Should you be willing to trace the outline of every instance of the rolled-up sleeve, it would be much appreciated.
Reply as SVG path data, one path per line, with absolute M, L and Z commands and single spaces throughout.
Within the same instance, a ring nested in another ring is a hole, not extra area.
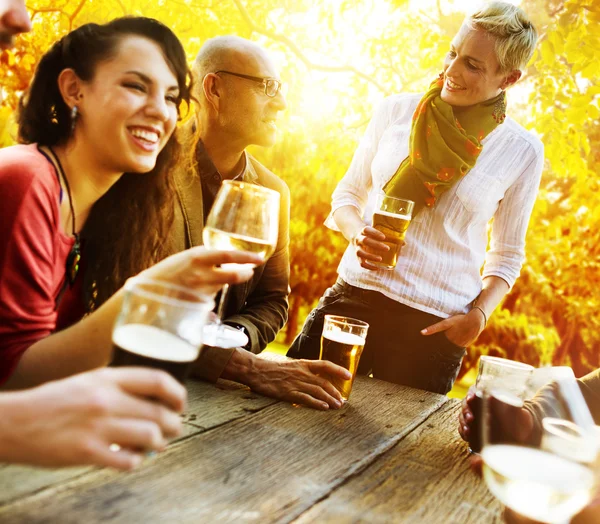
M 530 150 L 532 159 L 526 168 L 506 192 L 494 216 L 490 244 L 490 248 L 487 252 L 482 277 L 496 276 L 505 280 L 511 289 L 519 275 L 525 258 L 525 242 L 528 225 L 539 187 L 544 161 L 544 153 L 543 146 L 540 142 L 531 146 Z
M 371 165 L 377 152 L 381 137 L 390 124 L 395 113 L 394 109 L 402 99 L 402 95 L 394 95 L 385 99 L 378 105 L 363 137 L 355 152 L 349 168 L 345 175 L 337 186 L 332 196 L 332 210 L 324 224 L 332 230 L 339 231 L 332 214 L 338 209 L 345 206 L 354 206 L 362 217 L 372 183 Z

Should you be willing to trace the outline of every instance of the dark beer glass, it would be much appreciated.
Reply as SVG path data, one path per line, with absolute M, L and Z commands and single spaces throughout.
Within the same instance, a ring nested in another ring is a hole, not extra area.
M 474 417 L 469 439 L 469 447 L 472 452 L 480 452 L 482 446 L 481 437 L 482 404 L 484 393 L 489 393 L 493 388 L 496 396 L 495 400 L 496 408 L 508 412 L 515 409 L 520 409 L 526 396 L 529 378 L 534 368 L 530 365 L 519 362 L 492 356 L 480 356 L 479 370 L 476 382 L 475 398 L 471 406 Z M 501 431 L 499 427 L 494 433 L 496 439 L 503 440 L 502 434 L 508 429 Z
M 163 369 L 183 383 L 191 364 L 197 359 L 202 342 L 203 330 L 208 315 L 214 306 L 214 302 L 211 297 L 173 284 L 137 277 L 127 281 L 124 287 L 125 294 L 120 314 L 116 320 L 112 335 L 113 345 L 112 366 L 140 366 Z
M 325 315 L 324 325 L 322 334 L 320 359 L 330 361 L 350 371 L 352 378 L 348 380 L 335 379 L 331 382 L 339 391 L 344 401 L 348 400 L 364 346 L 369 325 L 365 322 L 347 317 L 331 315 Z

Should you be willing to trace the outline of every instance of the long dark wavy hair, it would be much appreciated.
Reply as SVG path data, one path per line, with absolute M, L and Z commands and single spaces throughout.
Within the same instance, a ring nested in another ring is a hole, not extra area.
M 126 279 L 149 267 L 168 254 L 167 238 L 172 224 L 175 188 L 171 172 L 181 152 L 175 131 L 158 156 L 155 167 L 147 174 L 125 173 L 94 205 L 81 234 L 84 248 L 84 301 L 88 308 L 100 305 L 122 286 Z M 179 88 L 178 109 L 185 105 L 189 109 L 192 79 L 182 44 L 168 27 L 154 19 L 142 17 L 122 17 L 102 25 L 92 23 L 81 26 L 57 41 L 40 60 L 30 87 L 20 100 L 18 118 L 20 142 L 49 146 L 67 144 L 72 135 L 71 112 L 61 95 L 58 85 L 59 73 L 70 67 L 84 81 L 91 81 L 99 63 L 116 55 L 121 39 L 131 36 L 145 37 L 157 43 L 176 78 Z

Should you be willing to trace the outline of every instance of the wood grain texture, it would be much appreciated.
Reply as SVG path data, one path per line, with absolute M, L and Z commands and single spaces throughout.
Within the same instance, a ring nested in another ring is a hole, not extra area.
M 204 382 L 189 380 L 187 384 L 188 392 L 188 407 L 183 417 L 184 425 L 182 435 L 172 442 L 187 438 L 262 409 L 278 401 L 252 393 L 247 387 L 228 381 L 220 381 L 215 385 Z M 0 465 L 0 506 L 17 498 L 32 494 L 79 477 L 84 474 L 99 471 L 92 467 L 57 469 L 46 469 L 14 465 Z
M 295 521 L 294 524 L 334 522 L 338 524 L 364 522 L 372 524 L 394 522 L 413 524 L 501 524 L 501 505 L 488 491 L 483 481 L 470 470 L 468 452 L 457 431 L 457 416 L 460 403 L 455 400 L 449 402 L 358 476 L 354 477 Z
M 359 378 L 355 384 L 350 403 L 340 411 L 321 412 L 280 403 L 194 436 L 176 444 L 135 472 L 120 475 L 103 471 L 62 485 L 58 488 L 0 508 L 0 521 L 7 524 L 25 522 L 32 523 L 53 522 L 60 518 L 60 523 L 97 522 L 127 523 L 134 522 L 286 522 L 303 513 L 348 478 L 360 472 L 447 401 L 446 397 L 366 378 Z M 206 402 L 205 410 L 214 410 L 212 402 Z

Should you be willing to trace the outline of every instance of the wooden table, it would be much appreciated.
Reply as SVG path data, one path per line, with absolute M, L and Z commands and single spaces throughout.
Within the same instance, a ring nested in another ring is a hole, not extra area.
M 0 523 L 108 523 L 285 522 L 304 523 L 315 522 L 401 522 L 435 524 L 501 523 L 501 508 L 480 479 L 469 471 L 467 452 L 456 431 L 457 401 L 435 394 L 359 376 L 348 404 L 340 410 L 321 412 L 265 398 L 226 381 L 215 385 L 198 382 L 189 382 L 189 409 L 185 416 L 185 434 L 157 456 L 149 458 L 139 469 L 127 474 L 103 469 L 85 468 L 50 470 L 0 465 Z

